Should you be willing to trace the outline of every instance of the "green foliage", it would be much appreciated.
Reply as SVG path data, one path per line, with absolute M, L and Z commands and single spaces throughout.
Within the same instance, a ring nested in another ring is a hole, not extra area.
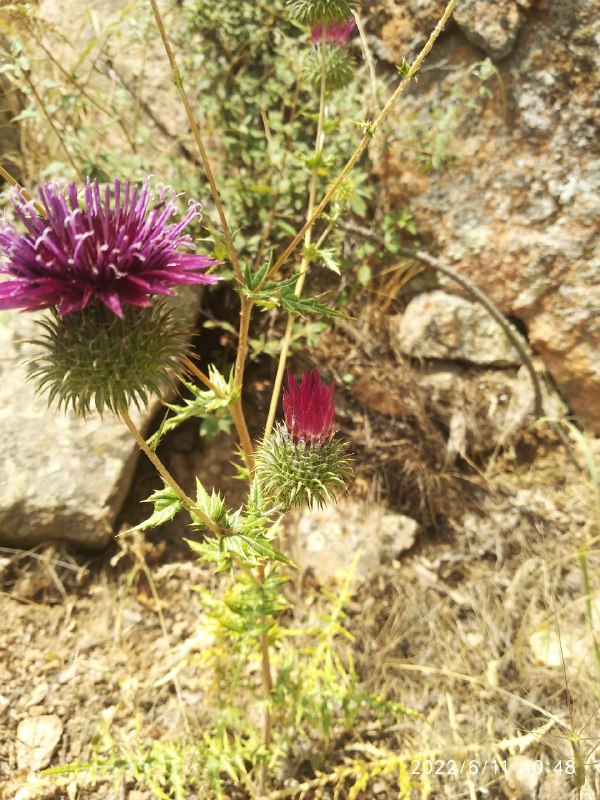
M 178 427 L 187 420 L 193 418 L 205 419 L 225 409 L 240 396 L 234 388 L 232 370 L 227 380 L 214 365 L 210 365 L 207 376 L 216 389 L 203 389 L 187 380 L 182 378 L 181 382 L 191 393 L 192 397 L 185 399 L 182 404 L 165 404 L 174 413 L 164 419 L 157 432 L 150 437 L 148 441 L 149 446 L 155 449 L 164 435 Z
M 91 760 L 46 770 L 46 774 L 112 775 L 116 787 L 125 781 L 161 800 L 183 800 L 192 797 L 221 800 L 230 795 L 227 785 L 251 790 L 258 766 L 267 759 L 272 774 L 310 749 L 314 754 L 313 769 L 327 774 L 327 778 L 317 777 L 314 786 L 332 784 L 342 796 L 355 797 L 377 776 L 395 782 L 408 799 L 410 790 L 419 786 L 409 774 L 410 754 L 397 754 L 371 744 L 369 759 L 361 753 L 361 725 L 368 722 L 369 728 L 399 724 L 415 713 L 386 699 L 365 693 L 346 650 L 352 637 L 345 626 L 344 608 L 350 600 L 355 561 L 344 583 L 332 599 L 330 610 L 323 610 L 311 625 L 299 630 L 282 628 L 275 621 L 289 606 L 282 591 L 287 579 L 275 569 L 268 569 L 262 584 L 242 572 L 224 588 L 221 598 L 205 587 L 196 587 L 204 611 L 199 623 L 206 633 L 207 646 L 195 657 L 199 689 L 205 696 L 204 714 L 213 723 L 201 732 L 194 731 L 193 741 L 144 740 L 138 730 L 131 735 L 111 733 L 111 714 L 104 715 L 93 741 L 94 754 Z M 260 634 L 267 634 L 272 642 L 276 680 L 271 697 L 273 721 L 273 740 L 270 754 L 261 746 L 251 705 L 259 694 L 261 653 L 258 644 Z M 259 487 L 255 483 L 246 511 L 260 515 L 264 506 Z M 358 749 L 341 763 L 336 752 L 340 742 L 356 741 Z M 306 608 L 311 608 L 313 598 L 307 598 Z
M 226 508 L 224 500 L 218 492 L 213 491 L 209 494 L 204 487 L 198 478 L 196 480 L 196 505 L 198 509 L 204 513 L 204 515 L 217 524 L 222 524 L 226 517 Z M 192 513 L 192 517 L 195 527 L 201 530 L 206 527 L 204 522 Z
M 202 598 L 205 613 L 216 625 L 218 629 L 228 635 L 233 634 L 235 641 L 231 642 L 234 650 L 245 644 L 244 636 L 251 640 L 274 626 L 274 616 L 280 613 L 287 605 L 280 588 L 288 580 L 273 569 L 266 576 L 262 583 L 244 573 L 237 578 L 229 587 L 222 599 L 215 598 L 214 594 L 200 587 L 196 587 Z
M 245 506 L 232 513 L 226 513 L 224 504 L 219 495 L 214 492 L 210 496 L 198 481 L 197 505 L 209 518 L 223 527 L 225 533 L 217 538 L 208 538 L 201 542 L 188 541 L 194 553 L 202 560 L 215 564 L 219 572 L 230 572 L 235 562 L 240 563 L 249 568 L 254 568 L 270 560 L 290 565 L 290 560 L 272 545 L 277 532 L 277 526 L 272 523 L 273 509 L 266 505 L 259 482 L 254 480 L 251 485 L 249 495 Z M 194 526 L 201 530 L 205 525 L 192 514 Z
M 100 305 L 91 305 L 82 311 L 64 316 L 52 311 L 37 322 L 42 334 L 31 343 L 38 349 L 31 361 L 31 377 L 40 393 L 47 393 L 49 404 L 56 400 L 59 407 L 70 408 L 84 417 L 94 409 L 101 414 L 107 410 L 116 413 L 133 403 L 139 407 L 147 406 L 151 395 L 161 396 L 169 390 L 174 391 L 183 372 L 181 358 L 189 353 L 188 335 L 173 312 L 163 302 L 157 302 L 146 308 L 125 306 L 123 320 Z
M 306 297 L 298 296 L 291 287 L 286 286 L 281 292 L 280 301 L 283 308 L 290 314 L 296 314 L 302 317 L 309 315 L 317 315 L 323 319 L 330 319 L 338 317 L 349 318 L 345 313 L 333 307 L 327 306 L 319 302 L 317 298 L 313 297 Z
M 149 518 L 131 529 L 141 531 L 160 526 L 174 518 L 183 508 L 183 503 L 179 497 L 165 484 L 164 488 L 160 490 L 156 490 L 152 495 L 143 502 L 154 504 L 154 511 Z

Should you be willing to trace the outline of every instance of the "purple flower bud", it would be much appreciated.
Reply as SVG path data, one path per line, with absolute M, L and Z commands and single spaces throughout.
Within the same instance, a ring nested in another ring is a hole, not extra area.
M 119 317 L 123 318 L 123 305 L 146 307 L 151 303 L 150 295 L 175 295 L 172 287 L 182 284 L 209 284 L 220 279 L 200 272 L 218 263 L 207 256 L 178 252 L 193 249 L 193 241 L 183 231 L 193 218 L 201 216 L 199 204 L 191 204 L 187 214 L 177 222 L 168 222 L 176 213 L 176 205 L 167 188 L 160 193 L 157 205 L 149 209 L 151 200 L 148 179 L 140 187 L 115 180 L 113 192 L 108 185 L 101 195 L 98 181 L 87 180 L 83 200 L 78 197 L 76 184 L 70 183 L 63 192 L 56 185 L 46 184 L 38 189 L 45 215 L 39 215 L 32 202 L 17 194 L 11 201 L 27 232 L 22 234 L 6 222 L 0 225 L 0 252 L 6 262 L 0 265 L 0 272 L 11 279 L 0 283 L 0 309 L 34 310 L 56 307 L 61 316 L 85 309 L 90 304 L 103 304 Z
M 344 22 L 340 23 L 334 23 L 327 26 L 325 30 L 325 35 L 327 43 L 335 43 L 339 45 L 343 45 L 347 44 L 356 26 L 355 20 L 351 18 Z M 311 34 L 311 42 L 314 44 L 321 44 L 323 36 L 323 25 L 312 27 Z
M 334 431 L 334 423 L 335 405 L 333 400 L 334 386 L 326 387 L 321 380 L 319 371 L 317 369 L 305 373 L 299 386 L 288 370 L 288 390 L 284 392 L 283 401 L 284 418 L 287 429 L 294 442 L 303 441 L 309 444 L 327 442 Z

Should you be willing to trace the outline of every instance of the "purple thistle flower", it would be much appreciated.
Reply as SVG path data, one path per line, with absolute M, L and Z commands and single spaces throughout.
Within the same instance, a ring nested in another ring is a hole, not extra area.
M 326 387 L 321 380 L 318 369 L 316 369 L 305 373 L 299 386 L 288 370 L 288 391 L 284 392 L 283 401 L 284 419 L 288 431 L 294 441 L 304 441 L 309 444 L 326 442 L 331 436 L 334 430 L 334 423 L 335 405 L 333 401 L 334 385 Z
M 46 184 L 38 189 L 45 216 L 38 214 L 32 202 L 17 194 L 11 201 L 27 232 L 22 234 L 6 222 L 0 226 L 0 251 L 6 262 L 0 265 L 0 273 L 12 278 L 0 283 L 0 309 L 36 310 L 56 306 L 61 316 L 86 308 L 91 303 L 102 303 L 118 316 L 123 317 L 123 305 L 150 306 L 150 295 L 175 295 L 172 287 L 181 284 L 210 284 L 220 279 L 200 272 L 218 263 L 207 256 L 178 252 L 194 248 L 191 237 L 183 232 L 192 219 L 200 216 L 200 205 L 192 203 L 186 215 L 178 222 L 168 223 L 176 213 L 174 198 L 166 199 L 167 188 L 159 194 L 158 205 L 149 210 L 151 198 L 147 179 L 140 187 L 115 180 L 113 192 L 107 185 L 102 196 L 97 179 L 92 182 L 88 179 L 82 203 L 78 197 L 76 185 L 71 182 L 63 192 L 56 185 Z
M 327 43 L 335 43 L 339 45 L 343 45 L 347 44 L 356 26 L 355 20 L 351 18 L 341 23 L 334 23 L 327 26 L 325 30 L 325 35 Z M 318 45 L 322 43 L 323 31 L 323 25 L 312 27 L 311 34 L 311 42 Z

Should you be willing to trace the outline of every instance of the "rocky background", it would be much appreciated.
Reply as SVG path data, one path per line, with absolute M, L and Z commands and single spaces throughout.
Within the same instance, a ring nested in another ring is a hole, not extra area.
M 600 15 L 597 0 L 460 0 L 452 22 L 425 65 L 419 80 L 394 111 L 390 141 L 375 164 L 385 187 L 387 208 L 405 207 L 414 214 L 426 245 L 484 289 L 507 316 L 522 322 L 534 351 L 540 355 L 569 407 L 593 431 L 600 432 L 600 82 Z M 423 44 L 445 4 L 437 0 L 380 0 L 366 10 L 378 57 L 397 65 Z M 416 127 L 442 167 L 424 172 L 422 155 L 417 152 L 407 132 Z M 477 64 L 489 57 L 495 70 L 486 84 L 493 96 L 482 101 L 473 77 Z

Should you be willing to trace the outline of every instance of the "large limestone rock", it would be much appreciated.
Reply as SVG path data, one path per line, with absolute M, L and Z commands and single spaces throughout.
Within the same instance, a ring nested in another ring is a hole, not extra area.
M 128 491 L 139 451 L 125 424 L 113 415 L 92 415 L 85 421 L 68 412 L 48 408 L 46 398 L 36 395 L 32 384 L 27 381 L 26 361 L 28 353 L 27 341 L 36 333 L 33 315 L 14 312 L 0 312 L 0 441 L 3 447 L 0 462 L 0 544 L 13 547 L 28 547 L 47 540 L 69 541 L 90 549 L 101 549 L 113 536 L 113 524 Z M 182 313 L 189 322 L 196 317 L 199 301 L 197 292 L 184 292 Z M 142 413 L 132 408 L 131 417 L 143 430 L 159 406 L 157 400 Z
M 541 356 L 570 407 L 592 430 L 600 431 L 600 117 L 600 21 L 597 0 L 568 3 L 556 0 L 486 2 L 462 2 L 455 22 L 449 26 L 430 57 L 420 79 L 394 111 L 393 129 L 400 132 L 391 148 L 381 151 L 378 163 L 388 208 L 408 208 L 415 216 L 426 245 L 483 288 L 503 311 L 525 323 L 532 348 Z M 408 3 L 382 0 L 379 14 L 371 17 L 369 30 L 383 40 L 379 51 L 396 63 L 423 41 L 440 6 L 437 0 L 412 0 Z M 480 95 L 481 81 L 472 72 L 485 56 L 494 53 L 496 72 L 485 82 L 493 97 L 486 99 Z M 423 168 L 423 151 L 437 153 L 437 169 Z M 506 16 L 507 46 L 492 40 Z

